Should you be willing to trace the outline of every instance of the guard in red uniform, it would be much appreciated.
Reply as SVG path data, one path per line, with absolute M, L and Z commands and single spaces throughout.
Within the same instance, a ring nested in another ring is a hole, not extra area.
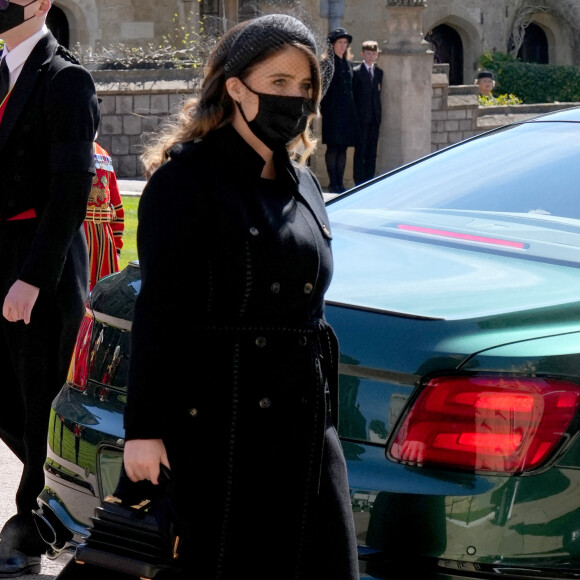
M 118 259 L 123 243 L 124 219 L 124 211 L 115 173 L 110 156 L 107 151 L 95 142 L 94 147 L 94 154 L 96 174 L 93 180 L 88 202 L 87 214 L 84 223 L 84 229 L 88 244 L 89 258 L 90 289 L 92 290 L 97 281 L 102 277 L 118 271 Z

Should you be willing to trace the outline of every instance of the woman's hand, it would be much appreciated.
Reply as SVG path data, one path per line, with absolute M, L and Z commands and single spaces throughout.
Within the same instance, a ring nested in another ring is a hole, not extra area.
M 135 482 L 143 480 L 150 480 L 153 484 L 157 485 L 160 471 L 160 463 L 170 468 L 166 450 L 162 439 L 135 439 L 126 442 L 124 448 L 124 464 L 126 473 L 131 480 Z

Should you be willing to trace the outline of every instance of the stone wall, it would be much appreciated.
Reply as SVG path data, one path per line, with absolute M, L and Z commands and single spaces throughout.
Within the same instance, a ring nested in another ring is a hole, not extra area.
M 158 71 L 93 71 L 92 73 L 101 101 L 101 122 L 97 142 L 111 154 L 118 178 L 143 178 L 143 168 L 139 158 L 148 136 L 155 132 L 168 117 L 182 106 L 184 100 L 196 94 L 200 81 L 200 75 L 191 70 L 174 70 L 164 71 L 162 80 Z
M 449 85 L 447 71 L 449 65 L 436 63 L 433 67 L 432 82 L 432 115 L 431 150 L 435 151 L 478 134 L 501 126 L 510 123 L 522 121 L 538 115 L 579 105 L 580 103 L 561 103 L 479 106 L 478 101 L 478 90 L 476 85 Z
M 478 87 L 474 85 L 466 85 L 450 86 L 446 72 L 449 65 L 434 65 L 432 77 L 431 134 L 431 150 L 435 151 L 451 144 L 472 136 L 478 132 L 477 122 L 478 116 Z

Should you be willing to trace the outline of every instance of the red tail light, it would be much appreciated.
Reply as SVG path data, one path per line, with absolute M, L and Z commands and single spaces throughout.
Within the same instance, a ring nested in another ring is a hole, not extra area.
M 463 376 L 441 377 L 431 380 L 419 395 L 398 429 L 389 451 L 389 458 L 411 465 L 443 466 L 471 470 L 512 473 L 532 470 L 539 467 L 560 444 L 580 404 L 580 388 L 577 384 L 565 381 L 542 378 L 487 376 Z
M 68 373 L 67 380 L 69 385 L 83 392 L 87 387 L 87 383 L 89 372 L 89 356 L 94 319 L 91 311 L 87 308 L 78 333 Z

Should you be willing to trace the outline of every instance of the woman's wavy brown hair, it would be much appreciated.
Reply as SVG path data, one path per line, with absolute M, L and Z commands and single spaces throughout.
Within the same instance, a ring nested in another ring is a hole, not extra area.
M 147 178 L 169 158 L 170 149 L 177 144 L 202 138 L 211 131 L 231 122 L 235 105 L 226 88 L 226 80 L 224 67 L 230 49 L 239 32 L 252 21 L 246 21 L 238 24 L 225 33 L 210 55 L 199 98 L 192 98 L 186 101 L 180 112 L 170 117 L 154 140 L 147 145 L 141 157 Z M 313 110 L 317 112 L 322 95 L 320 67 L 316 56 L 310 48 L 298 43 L 287 43 L 305 54 L 310 64 L 312 76 L 312 94 Z M 305 163 L 315 148 L 317 143 L 311 132 L 309 121 L 307 129 L 288 145 L 289 153 L 301 163 Z M 265 60 L 281 47 L 265 50 L 237 75 L 242 80 L 249 75 L 254 66 Z M 310 121 L 315 118 L 317 113 L 312 113 Z

